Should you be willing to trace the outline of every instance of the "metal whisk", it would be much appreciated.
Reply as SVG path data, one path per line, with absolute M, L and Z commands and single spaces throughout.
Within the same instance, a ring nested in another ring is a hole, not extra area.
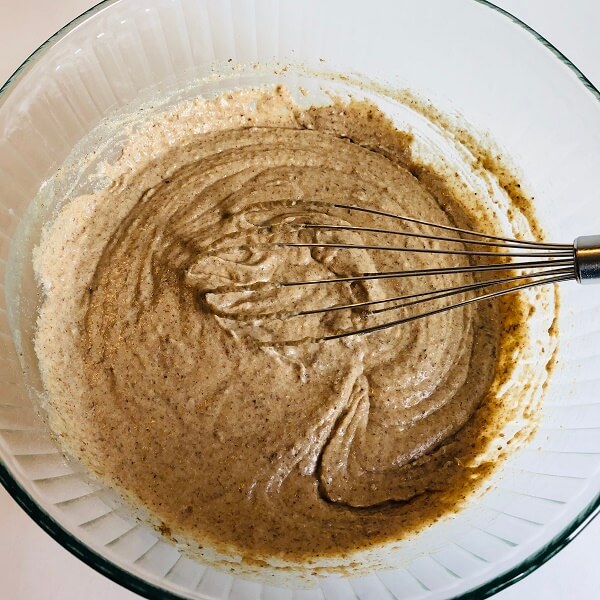
M 578 237 L 572 244 L 529 241 L 486 234 L 447 225 L 442 225 L 369 208 L 347 204 L 329 204 L 328 207 L 384 218 L 394 222 L 410 223 L 439 231 L 441 235 L 381 227 L 366 227 L 308 222 L 294 222 L 291 226 L 296 230 L 342 231 L 404 237 L 461 245 L 463 249 L 336 243 L 272 241 L 270 247 L 356 250 L 413 253 L 442 254 L 464 257 L 467 264 L 455 267 L 358 273 L 351 276 L 293 281 L 280 281 L 228 288 L 254 290 L 268 286 L 274 289 L 354 283 L 375 280 L 432 277 L 451 274 L 489 274 L 485 279 L 462 285 L 380 299 L 346 303 L 282 312 L 275 315 L 254 314 L 252 318 L 270 317 L 284 320 L 341 311 L 354 311 L 365 317 L 409 307 L 420 309 L 433 300 L 450 299 L 450 303 L 381 323 L 322 336 L 315 340 L 330 340 L 378 331 L 482 301 L 496 298 L 532 287 L 572 280 L 585 284 L 600 281 L 600 235 Z M 484 264 L 472 264 L 476 258 L 484 258 Z M 451 300 L 469 294 L 476 294 L 465 299 Z M 272 232 L 273 226 L 265 227 Z

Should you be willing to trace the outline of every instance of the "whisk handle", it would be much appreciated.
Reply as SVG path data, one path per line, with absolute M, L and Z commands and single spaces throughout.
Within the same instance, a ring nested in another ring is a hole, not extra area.
M 576 278 L 579 283 L 586 284 L 600 282 L 600 235 L 594 235 L 590 236 L 582 236 L 575 239 L 574 244 L 574 251 Z

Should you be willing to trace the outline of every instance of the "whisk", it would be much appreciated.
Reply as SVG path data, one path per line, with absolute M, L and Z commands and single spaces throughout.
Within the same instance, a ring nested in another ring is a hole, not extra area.
M 321 336 L 316 340 L 332 340 L 351 336 L 368 334 L 486 300 L 490 300 L 529 288 L 573 280 L 584 285 L 600 281 L 600 235 L 580 236 L 571 244 L 530 241 L 487 234 L 449 225 L 443 225 L 362 206 L 335 203 L 328 207 L 358 213 L 366 213 L 377 218 L 389 220 L 390 224 L 408 223 L 432 230 L 437 233 L 424 233 L 389 227 L 365 227 L 348 224 L 333 224 L 309 222 L 292 223 L 296 230 L 309 230 L 379 234 L 389 237 L 397 236 L 450 244 L 449 248 L 432 248 L 385 244 L 366 244 L 293 241 L 271 241 L 271 247 L 376 251 L 404 253 L 408 252 L 452 255 L 464 258 L 466 264 L 460 266 L 358 273 L 349 276 L 300 280 L 278 281 L 235 287 L 236 290 L 255 290 L 267 284 L 272 289 L 361 283 L 376 280 L 434 277 L 452 274 L 480 274 L 486 278 L 463 285 L 405 294 L 393 297 L 287 311 L 274 315 L 255 314 L 253 318 L 270 317 L 284 320 L 342 311 L 354 311 L 365 317 L 410 307 L 418 312 L 376 324 Z M 449 303 L 427 310 L 427 303 L 447 298 Z M 476 258 L 484 258 L 484 264 L 473 264 Z M 452 248 L 452 244 L 460 244 L 460 248 Z

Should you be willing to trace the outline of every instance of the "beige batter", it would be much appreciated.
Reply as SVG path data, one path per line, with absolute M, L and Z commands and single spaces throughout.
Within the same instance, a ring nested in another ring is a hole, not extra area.
M 481 433 L 493 424 L 493 389 L 506 373 L 497 367 L 519 332 L 500 334 L 503 325 L 518 308 L 517 300 L 472 306 L 369 335 L 322 342 L 315 338 L 401 318 L 407 311 L 390 311 L 371 318 L 356 310 L 280 319 L 299 309 L 385 298 L 468 282 L 466 276 L 379 280 L 295 288 L 244 287 L 249 284 L 350 276 L 363 273 L 461 265 L 465 260 L 456 256 L 357 250 L 271 247 L 272 241 L 387 244 L 440 248 L 439 242 L 338 230 L 297 228 L 298 223 L 382 227 L 429 233 L 432 229 L 332 207 L 335 202 L 374 208 L 440 223 L 483 228 L 437 185 L 434 193 L 410 172 L 409 136 L 396 131 L 375 106 L 357 102 L 301 111 L 280 88 L 274 92 L 242 92 L 204 103 L 203 126 L 176 139 L 167 138 L 151 156 L 127 154 L 121 159 L 121 171 L 106 190 L 69 202 L 45 233 L 35 256 L 35 267 L 45 292 L 35 343 L 48 396 L 50 423 L 66 450 L 99 477 L 148 510 L 165 532 L 184 534 L 196 542 L 250 559 L 272 556 L 300 559 L 321 554 L 339 554 L 401 537 L 452 510 L 489 470 L 489 465 L 475 466 L 475 458 L 487 442 Z

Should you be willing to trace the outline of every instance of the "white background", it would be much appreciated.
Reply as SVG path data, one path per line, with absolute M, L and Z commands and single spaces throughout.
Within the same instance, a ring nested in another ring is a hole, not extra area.
M 0 600 L 134 600 L 140 598 L 106 579 L 71 555 L 37 527 L 0 487 Z M 600 0 L 495 0 L 497 4 L 516 15 L 542 34 L 564 53 L 600 88 Z M 596 519 L 572 544 L 526 579 L 495 596 L 494 600 L 542 599 L 547 600 L 595 600 L 600 598 L 600 565 L 598 561 L 600 542 L 600 519 Z M 64 24 L 97 2 L 93 0 L 0 0 L 0 83 L 4 81 L 34 49 Z

